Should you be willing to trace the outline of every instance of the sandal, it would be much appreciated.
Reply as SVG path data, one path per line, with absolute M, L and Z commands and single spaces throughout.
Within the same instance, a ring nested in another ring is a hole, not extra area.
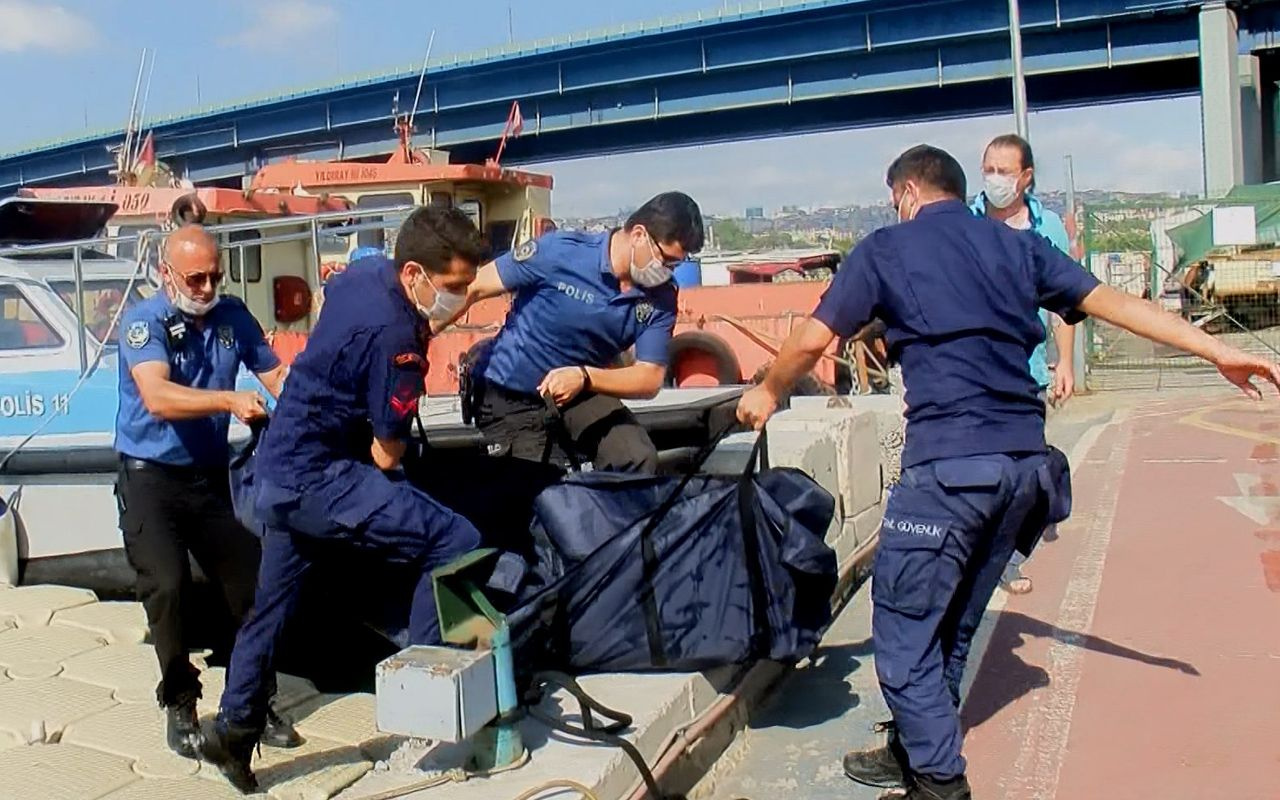
M 1021 575 L 1010 581 L 1002 581 L 1000 585 L 1002 589 L 1011 594 L 1016 595 L 1023 595 L 1031 593 L 1033 589 L 1033 584 L 1031 579 Z

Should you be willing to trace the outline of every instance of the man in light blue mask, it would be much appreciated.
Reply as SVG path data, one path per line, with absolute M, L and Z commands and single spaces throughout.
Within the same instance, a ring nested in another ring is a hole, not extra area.
M 983 190 L 972 203 L 973 213 L 1001 221 L 1013 228 L 1030 231 L 1045 238 L 1059 250 L 1069 255 L 1070 244 L 1067 232 L 1061 217 L 1043 205 L 1035 195 L 1034 155 L 1028 141 L 1014 134 L 998 136 L 987 147 L 982 161 Z M 1030 360 L 1031 373 L 1039 386 L 1042 397 L 1047 403 L 1057 406 L 1069 399 L 1074 391 L 1074 326 L 1066 324 L 1058 317 L 1042 310 L 1040 314 L 1047 331 L 1052 331 L 1058 353 L 1058 361 L 1051 373 L 1048 365 L 1046 342 L 1039 344 L 1032 353 Z M 1016 550 L 1001 582 L 1002 588 L 1014 594 L 1027 594 L 1033 589 L 1031 580 L 1021 574 L 1020 567 L 1027 557 Z

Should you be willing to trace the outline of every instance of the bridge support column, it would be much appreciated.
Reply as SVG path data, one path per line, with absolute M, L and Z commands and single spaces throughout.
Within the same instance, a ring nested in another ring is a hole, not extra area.
M 1238 22 L 1234 12 L 1223 1 L 1205 3 L 1200 12 L 1200 59 L 1205 193 L 1210 197 L 1223 196 L 1235 185 L 1260 181 L 1263 177 L 1262 122 L 1262 87 L 1258 59 L 1253 56 L 1240 57 L 1238 53 Z

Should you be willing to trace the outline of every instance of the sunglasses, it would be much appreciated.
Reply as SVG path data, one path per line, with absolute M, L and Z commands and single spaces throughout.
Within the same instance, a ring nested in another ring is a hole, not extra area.
M 173 275 L 180 277 L 189 289 L 194 290 L 202 289 L 206 283 L 215 290 L 225 275 L 220 270 L 191 272 L 180 272 L 165 261 L 165 265 Z

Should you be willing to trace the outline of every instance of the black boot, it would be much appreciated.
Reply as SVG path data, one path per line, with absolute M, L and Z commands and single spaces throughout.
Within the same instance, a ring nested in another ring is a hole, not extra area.
M 197 718 L 195 697 L 166 706 L 167 723 L 166 730 L 167 744 L 174 753 L 186 758 L 197 758 L 202 737 Z
M 258 728 L 238 725 L 218 718 L 209 734 L 204 737 L 201 755 L 204 760 L 216 766 L 234 787 L 242 793 L 249 794 L 258 792 L 258 782 L 251 768 L 252 755 L 262 733 Z
M 913 775 L 912 780 L 912 788 L 904 795 L 904 800 L 971 800 L 971 791 L 965 775 L 961 775 L 946 781 L 940 781 L 921 775 Z
M 297 731 L 292 724 L 279 715 L 272 707 L 268 706 L 265 721 L 265 725 L 261 738 L 261 743 L 271 747 L 289 749 L 299 747 L 304 743 L 304 739 Z
M 908 758 L 900 743 L 896 729 L 892 722 L 887 723 L 877 723 L 876 730 L 889 733 L 887 743 L 880 747 L 850 752 L 843 758 L 843 766 L 846 776 L 858 783 L 879 788 L 901 788 L 907 786 Z

